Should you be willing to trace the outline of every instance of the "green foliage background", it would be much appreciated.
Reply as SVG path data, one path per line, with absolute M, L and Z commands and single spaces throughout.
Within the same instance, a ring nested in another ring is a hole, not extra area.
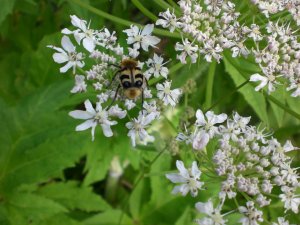
M 188 149 L 181 149 L 179 156 L 172 157 L 168 150 L 161 153 L 162 149 L 172 150 L 169 143 L 175 132 L 180 117 L 188 105 L 194 108 L 208 109 L 215 102 L 214 111 L 231 113 L 233 110 L 244 116 L 252 115 L 252 124 L 262 123 L 274 132 L 274 136 L 281 140 L 292 139 L 294 145 L 300 146 L 300 108 L 299 99 L 289 97 L 283 87 L 269 97 L 260 92 L 254 92 L 252 84 L 247 84 L 235 91 L 250 75 L 258 70 L 252 60 L 231 59 L 230 54 L 225 53 L 223 62 L 217 65 L 213 63 L 209 65 L 202 60 L 196 65 L 180 65 L 175 61 L 174 43 L 178 40 L 178 36 L 173 37 L 167 32 L 157 31 L 164 43 L 161 47 L 161 51 L 165 56 L 173 59 L 170 65 L 173 84 L 179 88 L 189 79 L 195 80 L 197 84 L 195 91 L 183 97 L 179 108 L 170 112 L 170 116 L 161 122 L 160 132 L 154 131 L 157 140 L 154 145 L 132 149 L 123 124 L 116 125 L 114 138 L 106 139 L 97 129 L 95 142 L 91 142 L 90 131 L 76 133 L 74 129 L 78 122 L 68 116 L 68 112 L 76 108 L 81 108 L 83 100 L 93 97 L 86 94 L 72 96 L 69 91 L 73 85 L 72 75 L 59 75 L 59 66 L 52 61 L 52 51 L 46 45 L 59 45 L 62 36 L 60 30 L 65 27 L 70 27 L 70 15 L 74 14 L 91 22 L 93 28 L 100 29 L 103 25 L 116 31 L 121 41 L 125 43 L 125 36 L 122 30 L 132 22 L 143 24 L 149 23 L 173 1 L 149 0 L 140 1 L 118 0 L 1 0 L 0 15 L 0 156 L 0 225 L 24 225 L 28 224 L 49 225 L 63 224 L 106 225 L 119 224 L 122 217 L 122 224 L 176 224 L 192 224 L 195 217 L 194 205 L 196 200 L 190 197 L 172 196 L 170 192 L 173 186 L 164 177 L 165 172 L 173 170 L 175 160 L 179 158 L 191 160 L 192 156 Z M 120 180 L 115 180 L 108 175 L 111 161 L 116 154 L 122 162 L 128 160 L 129 164 Z M 275 206 L 267 213 L 271 219 L 281 214 Z M 210 184 L 209 193 L 217 195 L 219 189 L 218 185 Z M 243 1 L 238 10 L 247 14 L 247 1 Z M 197 200 L 207 200 L 209 194 L 201 195 Z M 299 154 L 295 156 L 295 167 L 299 166 Z M 300 223 L 299 217 L 294 216 L 295 223 Z M 138 181 L 139 186 L 133 185 Z M 238 215 L 232 214 L 233 219 Z

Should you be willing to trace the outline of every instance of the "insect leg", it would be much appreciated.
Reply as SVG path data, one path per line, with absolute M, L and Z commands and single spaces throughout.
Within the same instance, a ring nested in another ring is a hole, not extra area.
M 142 87 L 141 99 L 142 97 L 142 102 L 141 105 L 142 103 L 141 109 L 142 107 L 142 113 L 143 115 L 144 108 L 143 104 L 144 106 L 144 90 Z
M 112 84 L 116 77 L 120 71 L 117 71 L 114 75 L 111 81 L 107 87 L 107 88 L 111 87 Z
M 114 66 L 118 68 L 122 68 L 120 66 L 115 64 L 109 63 L 108 66 Z
M 108 106 L 107 111 L 109 110 L 112 105 L 115 101 L 118 94 L 119 88 L 120 90 L 121 85 L 119 84 L 117 88 L 113 99 L 110 105 Z

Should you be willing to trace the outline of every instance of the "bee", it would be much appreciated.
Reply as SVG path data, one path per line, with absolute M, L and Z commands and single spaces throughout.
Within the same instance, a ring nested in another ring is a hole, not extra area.
M 120 64 L 120 66 L 116 65 L 113 66 L 115 66 L 119 68 L 119 69 L 114 76 L 111 83 L 114 81 L 117 76 L 119 80 L 119 83 L 115 93 L 115 95 L 112 102 L 108 108 L 109 109 L 114 102 L 117 96 L 120 89 L 123 89 L 123 93 L 126 98 L 131 99 L 131 100 L 136 99 L 140 96 L 141 96 L 142 100 L 142 107 L 143 109 L 144 94 L 144 90 L 146 86 L 148 84 L 146 79 L 142 73 L 137 61 L 133 59 L 123 59 Z

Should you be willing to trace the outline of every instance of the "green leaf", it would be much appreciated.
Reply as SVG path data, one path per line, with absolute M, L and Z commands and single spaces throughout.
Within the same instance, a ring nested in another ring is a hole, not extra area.
M 149 197 L 149 196 L 146 194 L 150 192 L 149 183 L 144 180 L 146 179 L 143 179 L 138 185 L 135 189 L 130 195 L 129 202 L 129 208 L 132 215 L 134 219 L 138 219 L 141 213 L 142 208 L 144 204 L 145 204 Z
M 0 26 L 2 22 L 3 22 L 7 15 L 8 15 L 13 11 L 14 3 L 15 5 L 15 0 L 3 0 L 1 1 L 0 14 Z
M 240 89 L 239 90 L 239 91 L 243 96 L 248 103 L 256 113 L 260 119 L 266 123 L 267 124 L 269 124 L 267 111 L 266 110 L 266 102 L 264 96 L 254 90 L 253 86 L 249 85 L 251 84 L 246 84 L 245 86 Z M 246 66 L 239 61 L 234 59 L 230 59 L 226 57 L 225 56 L 223 60 L 225 65 L 226 71 L 230 76 L 233 80 L 236 86 L 237 86 L 245 82 L 245 79 L 241 73 L 245 72 L 241 70 Z M 234 62 L 235 64 L 231 63 Z
M 40 224 L 40 222 L 58 213 L 67 212 L 66 208 L 55 202 L 51 200 L 37 195 L 26 193 L 14 193 L 5 206 L 7 211 L 8 218 L 12 224 L 16 225 L 33 224 Z
M 57 225 L 62 223 L 63 221 L 63 225 L 81 225 L 81 223 L 71 218 L 65 214 L 61 213 L 60 213 L 53 216 L 48 219 L 47 219 L 39 224 L 37 225 Z
M 5 132 L 1 132 L 0 140 L 6 140 L 0 143 L 1 152 L 0 169 L 0 189 L 3 194 L 8 194 L 18 187 L 23 184 L 29 184 L 44 181 L 56 175 L 65 168 L 71 166 L 83 155 L 85 142 L 79 139 L 74 129 L 74 120 L 68 116 L 66 111 L 60 111 L 61 103 L 69 96 L 70 82 L 57 83 L 41 90 L 34 95 L 27 97 L 15 107 L 9 108 L 5 107 L 0 109 L 0 114 L 4 116 L 1 123 L 4 127 Z M 69 146 L 72 142 L 72 147 Z
M 84 170 L 87 173 L 84 180 L 83 185 L 87 186 L 93 183 L 104 179 L 109 169 L 110 164 L 113 157 L 114 155 L 112 150 L 111 152 L 111 141 L 105 137 L 98 135 L 97 136 L 97 132 L 102 132 L 102 129 L 101 131 L 96 129 L 96 137 L 94 142 L 90 141 L 86 147 L 87 151 L 87 159 Z
M 285 112 L 283 109 L 276 104 L 271 101 L 269 101 L 274 114 L 277 122 L 278 126 L 281 127 L 283 123 L 283 120 Z M 285 88 L 283 86 L 279 86 L 276 91 L 277 92 L 271 95 L 278 100 L 280 102 L 284 104 L 285 104 L 286 94 L 287 94 Z
M 151 202 L 155 205 L 160 205 L 169 200 L 169 199 L 173 197 L 171 196 L 166 188 L 169 181 L 166 179 L 164 174 L 162 174 L 163 171 L 167 171 L 171 169 L 170 168 L 171 156 L 168 154 L 162 154 L 152 166 L 151 165 L 150 173 L 155 174 L 161 174 L 159 175 L 154 175 L 150 177 L 151 189 L 152 192 L 151 197 Z
M 48 198 L 55 200 L 69 209 L 73 210 L 78 209 L 89 212 L 106 210 L 111 207 L 104 201 L 100 195 L 93 193 L 91 188 L 84 186 L 80 187 L 77 182 L 70 181 L 66 183 L 58 182 L 60 183 L 51 183 L 39 189 L 38 193 Z
M 91 218 L 84 220 L 83 223 L 85 225 L 130 225 L 134 224 L 132 220 L 125 214 L 120 211 L 121 210 L 108 210 L 108 211 L 96 215 L 91 217 Z M 120 218 L 122 218 L 122 222 L 120 224 Z
M 191 210 L 188 206 L 183 213 L 176 222 L 176 224 L 174 225 L 188 225 L 190 224 L 191 225 L 196 223 L 192 222 L 191 214 L 190 212 Z

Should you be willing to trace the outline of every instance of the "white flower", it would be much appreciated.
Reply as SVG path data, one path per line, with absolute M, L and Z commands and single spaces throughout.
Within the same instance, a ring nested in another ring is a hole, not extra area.
M 219 129 L 213 125 L 217 124 L 222 123 L 227 119 L 227 115 L 223 113 L 219 115 L 215 115 L 212 111 L 208 111 L 205 115 L 207 120 L 206 121 L 203 113 L 199 108 L 196 112 L 196 116 L 197 120 L 196 119 L 195 125 L 198 127 L 203 127 L 208 134 L 211 139 L 217 131 Z
M 242 206 L 241 206 L 238 208 L 240 212 L 244 214 L 244 217 L 241 218 L 239 222 L 243 224 L 244 225 L 257 225 L 260 223 L 258 222 L 263 222 L 263 220 L 262 215 L 263 215 L 262 211 L 257 210 L 254 206 L 254 202 L 250 201 L 249 200 L 246 204 L 246 207 Z
M 179 89 L 177 89 L 171 90 L 171 81 L 166 81 L 162 84 L 157 83 L 156 87 L 158 91 L 157 94 L 158 98 L 162 100 L 165 106 L 169 104 L 174 107 L 177 104 L 179 96 L 181 95 L 182 91 Z
M 127 112 L 126 110 L 122 110 L 118 105 L 115 105 L 111 107 L 108 112 L 110 116 L 118 117 L 120 119 L 124 118 L 126 116 Z
M 100 103 L 103 103 L 108 101 L 109 96 L 110 95 L 106 93 L 102 93 L 98 95 L 97 96 L 97 97 Z
M 199 169 L 195 160 L 192 164 L 192 166 L 190 169 L 186 169 L 182 161 L 178 160 L 176 162 L 176 166 L 179 171 L 179 173 L 174 173 L 166 174 L 166 178 L 170 180 L 171 182 L 176 183 L 180 183 L 180 185 L 174 187 L 173 191 L 172 189 L 172 194 L 175 194 L 180 193 L 184 196 L 186 196 L 189 191 L 193 197 L 197 196 L 198 192 L 198 190 L 201 190 L 203 185 L 204 185 L 204 182 L 200 182 L 201 171 Z
M 90 29 L 89 30 L 89 26 L 87 26 L 87 22 L 84 20 L 79 19 L 77 16 L 73 15 L 71 15 L 71 22 L 75 27 L 80 28 L 74 31 L 70 31 L 70 30 L 66 28 L 62 30 L 62 33 L 65 34 L 74 34 L 74 37 L 79 45 L 82 39 L 83 46 L 84 48 L 90 52 L 91 52 L 95 49 L 96 41 L 95 34 L 96 34 L 94 30 Z
M 85 76 L 81 75 L 76 75 L 75 78 L 75 86 L 72 88 L 71 93 L 86 92 L 87 83 L 86 85 L 85 80 Z
M 211 199 L 209 199 L 208 202 L 204 203 L 200 202 L 196 203 L 195 206 L 198 211 L 207 215 L 208 216 L 201 219 L 197 219 L 196 222 L 200 225 L 222 225 L 226 224 L 227 220 L 224 220 L 223 217 L 220 212 L 221 208 L 221 205 L 217 206 L 219 207 L 214 208 Z
M 101 91 L 101 90 L 103 86 L 103 84 L 99 82 L 97 82 L 93 84 L 95 90 Z
M 108 112 L 104 109 L 103 111 L 101 104 L 99 103 L 96 104 L 96 109 L 94 109 L 90 101 L 86 100 L 84 103 L 85 105 L 86 111 L 78 110 L 72 111 L 68 114 L 72 117 L 76 119 L 82 119 L 86 120 L 86 121 L 76 127 L 76 131 L 82 131 L 87 129 L 92 128 L 91 132 L 92 134 L 92 140 L 94 140 L 94 132 L 97 125 L 99 124 L 102 128 L 104 135 L 104 136 L 109 137 L 113 136 L 113 135 L 111 128 L 109 127 L 118 123 L 115 121 L 110 121 L 108 117 Z
M 251 31 L 249 35 L 247 35 L 255 41 L 260 41 L 263 39 L 263 35 L 262 37 L 261 33 L 259 29 L 259 26 L 255 24 L 251 24 Z
M 169 29 L 171 33 L 174 32 L 174 31 L 177 26 L 177 22 L 176 15 L 173 13 L 175 12 L 171 13 L 170 12 L 168 8 L 166 12 L 161 12 L 160 11 L 159 16 L 163 18 L 164 19 L 159 19 L 156 21 L 156 25 L 160 25 L 164 28 L 169 28 Z
M 168 62 L 163 63 L 163 58 L 154 53 L 153 59 L 149 59 L 146 63 L 149 68 L 144 74 L 148 81 L 151 76 L 153 73 L 154 77 L 158 77 L 161 76 L 167 79 L 168 72 L 169 72 L 167 67 L 162 66 L 164 65 Z
M 145 102 L 144 101 L 143 108 L 146 113 L 146 114 L 150 114 L 154 115 L 157 119 L 158 117 L 159 119 L 160 113 L 156 105 L 156 101 L 152 100 L 154 101 L 152 101 L 148 103 L 149 102 Z
M 209 135 L 206 131 L 202 130 L 199 131 L 194 135 L 192 139 L 192 143 L 193 149 L 197 150 L 201 150 L 205 148 L 208 143 L 210 139 Z
M 203 49 L 200 50 L 201 53 L 205 54 L 205 58 L 207 62 L 212 62 L 212 58 L 216 59 L 217 62 L 220 62 L 221 57 L 222 58 L 221 54 L 223 50 L 218 43 L 217 45 L 213 39 L 210 39 L 206 41 L 205 40 Z
M 63 73 L 67 72 L 72 66 L 74 75 L 77 66 L 81 68 L 85 65 L 84 62 L 80 62 L 83 58 L 83 54 L 82 53 L 78 53 L 75 51 L 76 49 L 69 38 L 70 37 L 64 36 L 63 35 L 61 42 L 62 48 L 57 47 L 50 45 L 46 47 L 52 48 L 58 52 L 53 54 L 53 58 L 55 62 L 61 64 L 66 62 L 68 63 L 64 66 L 60 68 L 60 72 Z
M 281 217 L 278 217 L 278 223 L 274 223 L 273 221 L 272 225 L 289 225 L 289 221 L 286 221 L 285 218 Z
M 191 57 L 192 63 L 195 63 L 198 57 L 198 52 L 197 54 L 198 49 L 198 45 L 191 45 L 194 43 L 190 43 L 187 38 L 183 40 L 182 41 L 183 44 L 181 44 L 177 42 L 175 46 L 175 50 L 178 51 L 182 51 L 180 55 L 177 55 L 177 59 L 178 59 L 182 62 L 180 63 L 186 64 L 186 57 L 189 56 Z
M 294 147 L 291 142 L 290 140 L 287 140 L 283 147 L 284 152 L 287 152 L 299 149 L 298 147 Z
M 109 49 L 113 51 L 118 55 L 119 55 L 123 52 L 123 48 L 119 45 L 115 48 L 116 47 L 112 47 L 115 45 L 117 38 L 115 35 L 116 33 L 114 30 L 111 34 L 110 31 L 106 28 L 104 28 L 103 31 L 99 32 L 97 35 L 97 44 L 101 46 L 107 48 L 105 49 Z
M 255 89 L 255 91 L 259 91 L 261 89 L 265 86 L 267 85 L 268 81 L 269 80 L 265 77 L 258 74 L 253 74 L 252 76 L 251 74 L 250 81 L 254 82 L 258 81 L 262 81 L 261 82 Z
M 148 51 L 148 47 L 150 46 L 153 47 L 160 42 L 160 39 L 154 36 L 151 36 L 151 34 L 154 28 L 154 25 L 152 24 L 147 24 L 142 31 L 137 26 L 133 25 L 131 25 L 130 29 L 127 29 L 123 31 L 128 35 L 127 42 L 127 44 L 133 44 L 134 49 L 138 50 L 141 46 L 144 51 Z
M 131 121 L 131 122 L 126 123 L 126 126 L 129 130 L 128 134 L 127 134 L 131 139 L 132 146 L 135 147 L 136 145 L 136 141 L 139 141 L 144 144 L 149 141 L 154 141 L 154 137 L 149 135 L 145 129 L 155 118 L 155 115 L 151 113 L 147 115 L 140 113 L 138 117 L 139 118 L 133 118 Z
M 125 101 L 125 105 L 128 110 L 129 110 L 135 107 L 136 105 L 133 100 L 126 99 Z
M 286 186 L 284 186 L 280 189 L 285 193 L 278 196 L 280 197 L 282 202 L 284 202 L 284 208 L 286 209 L 285 212 L 290 209 L 295 213 L 297 214 L 299 211 L 300 199 L 300 195 L 295 195 L 294 192 L 293 188 L 290 188 Z
M 128 49 L 129 53 L 128 53 L 131 58 L 137 58 L 140 53 L 138 50 L 139 49 L 133 48 L 128 47 Z

